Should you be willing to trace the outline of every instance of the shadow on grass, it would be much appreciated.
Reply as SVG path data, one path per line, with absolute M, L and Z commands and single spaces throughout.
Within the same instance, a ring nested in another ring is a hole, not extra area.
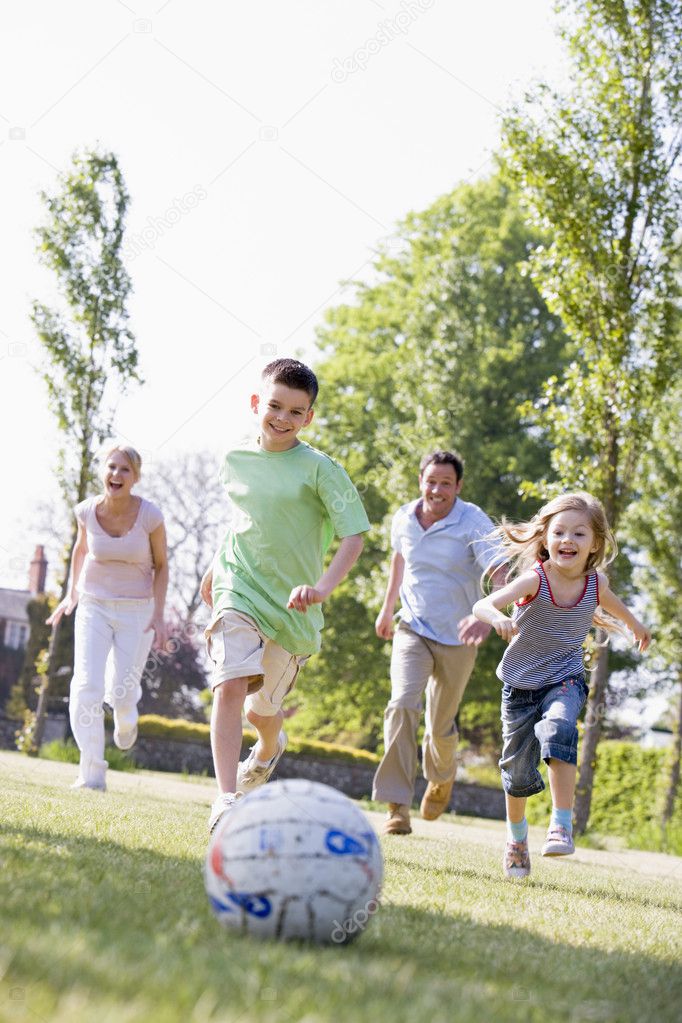
M 2 943 L 13 957 L 4 981 L 8 994 L 0 993 L 0 1019 L 13 990 L 22 990 L 27 1008 L 44 1016 L 67 995 L 78 994 L 94 1007 L 99 1002 L 153 1006 L 153 1021 L 188 1021 L 200 1001 L 206 1018 L 230 1008 L 226 1019 L 298 1021 L 311 1011 L 316 1020 L 443 1021 L 478 1019 L 511 1020 L 677 1020 L 682 990 L 682 970 L 651 955 L 572 946 L 570 907 L 557 923 L 553 942 L 519 926 L 483 924 L 472 919 L 471 907 L 448 904 L 447 913 L 385 903 L 358 944 L 324 949 L 243 939 L 223 930 L 209 914 L 199 862 L 144 849 L 129 849 L 113 841 L 62 835 L 48 829 L 0 827 Z M 426 876 L 458 874 L 480 885 L 486 871 L 421 868 Z M 485 897 L 495 900 L 497 883 L 491 879 Z

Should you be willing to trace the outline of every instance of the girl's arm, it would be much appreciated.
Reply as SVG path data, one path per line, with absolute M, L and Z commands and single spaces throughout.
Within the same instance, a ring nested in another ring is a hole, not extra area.
M 375 623 L 375 631 L 380 638 L 387 640 L 391 639 L 393 632 L 393 615 L 404 575 L 405 561 L 401 553 L 394 551 L 391 559 L 386 591 L 383 604 Z
M 540 583 L 539 575 L 533 570 L 529 570 L 511 582 L 478 601 L 474 604 L 473 613 L 477 618 L 491 625 L 501 637 L 508 642 L 513 638 L 515 628 L 510 617 L 502 612 L 502 609 L 515 602 L 524 599 L 531 599 L 537 594 Z
M 87 537 L 84 526 L 78 520 L 77 529 L 77 535 L 71 558 L 68 590 L 65 598 L 61 601 L 47 620 L 46 624 L 56 626 L 64 614 L 71 615 L 78 602 L 79 595 L 77 588 L 84 560 L 88 552 Z
M 329 566 L 318 581 L 315 586 L 303 585 L 297 586 L 292 590 L 287 604 L 287 608 L 292 608 L 305 613 L 310 605 L 317 603 L 322 603 L 348 574 L 359 557 L 364 545 L 364 539 L 362 534 L 354 534 L 341 539 L 337 550 Z
M 625 624 L 633 633 L 637 642 L 638 648 L 641 652 L 647 649 L 651 641 L 651 632 L 640 620 L 633 615 L 622 601 L 613 592 L 606 577 L 599 572 L 598 576 L 599 584 L 599 606 L 606 612 Z
M 169 573 L 167 555 L 167 544 L 165 526 L 162 521 L 149 535 L 154 571 L 153 589 L 154 611 L 145 631 L 154 630 L 155 635 L 154 640 L 157 647 L 163 648 L 167 637 L 166 628 L 164 620 L 164 612 Z

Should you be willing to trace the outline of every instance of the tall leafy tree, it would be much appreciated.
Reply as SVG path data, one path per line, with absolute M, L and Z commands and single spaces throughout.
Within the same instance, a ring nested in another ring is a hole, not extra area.
M 130 382 L 139 381 L 137 348 L 128 323 L 127 303 L 132 283 L 120 257 L 129 198 L 116 156 L 110 152 L 86 151 L 75 155 L 69 169 L 59 177 L 55 192 L 40 194 L 46 210 L 45 222 L 37 230 L 39 258 L 54 275 L 58 300 L 54 306 L 35 300 L 31 317 L 44 353 L 40 372 L 63 440 L 56 461 L 57 478 L 66 504 L 70 507 L 84 499 L 93 480 L 95 452 L 112 430 L 116 400 Z M 40 693 L 33 736 L 33 746 L 40 745 L 54 658 L 57 630 L 53 630 L 50 648 L 50 664 Z M 70 559 L 76 536 L 75 523 L 66 553 L 62 598 L 66 591 Z
M 671 819 L 679 787 L 682 744 L 682 620 L 678 611 L 682 604 L 682 387 L 679 383 L 670 391 L 647 445 L 643 461 L 643 475 L 647 482 L 639 501 L 627 512 L 626 523 L 629 534 L 644 551 L 643 564 L 636 570 L 636 579 L 646 599 L 647 615 L 651 617 L 655 638 L 655 663 L 663 680 L 674 692 L 678 710 L 675 731 L 675 738 L 662 817 L 665 826 Z
M 549 471 L 549 448 L 540 428 L 531 429 L 519 419 L 518 404 L 537 395 L 548 374 L 565 363 L 570 349 L 557 317 L 549 312 L 534 283 L 518 269 L 543 234 L 528 227 L 514 191 L 498 176 L 453 190 L 422 212 L 410 214 L 375 261 L 371 281 L 357 286 L 352 300 L 331 310 L 317 338 L 324 357 L 316 367 L 322 386 L 311 440 L 343 462 L 362 494 L 374 527 L 359 565 L 330 600 L 322 652 L 304 670 L 298 690 L 307 699 L 297 719 L 320 734 L 342 734 L 373 747 L 378 740 L 387 692 L 387 647 L 374 635 L 374 620 L 383 595 L 387 570 L 390 520 L 397 507 L 415 496 L 419 461 L 424 452 L 437 447 L 458 448 L 466 459 L 464 498 L 476 502 L 494 516 L 521 514 L 520 483 Z M 483 647 L 469 693 L 486 693 L 498 701 L 494 668 L 502 649 L 494 636 Z
M 562 488 L 584 487 L 602 498 L 611 524 L 616 528 L 636 489 L 638 463 L 662 394 L 680 364 L 680 348 L 674 325 L 677 288 L 671 259 L 680 212 L 679 167 L 682 148 L 682 63 L 679 59 L 682 37 L 682 3 L 678 0 L 563 0 L 555 6 L 564 19 L 560 30 L 571 58 L 570 85 L 560 92 L 542 84 L 530 92 L 523 107 L 512 112 L 504 126 L 507 161 L 536 224 L 546 232 L 551 242 L 534 250 L 529 259 L 530 274 L 551 310 L 561 319 L 578 352 L 565 372 L 553 371 L 536 406 L 537 419 L 549 427 L 553 444 L 552 465 Z M 594 671 L 585 728 L 575 807 L 577 829 L 583 831 L 588 821 L 596 750 L 601 733 L 609 671 L 607 649 L 601 648 Z M 534 492 L 548 493 L 545 480 Z

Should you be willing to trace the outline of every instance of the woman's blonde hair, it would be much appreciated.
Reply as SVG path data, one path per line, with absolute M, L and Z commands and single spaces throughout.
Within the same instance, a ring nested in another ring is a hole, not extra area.
M 135 483 L 139 481 L 141 475 L 142 461 L 141 457 L 138 451 L 131 446 L 123 444 L 113 444 L 105 449 L 101 457 L 101 472 L 105 472 L 107 461 L 114 452 L 120 452 L 127 458 L 131 466 L 135 479 Z

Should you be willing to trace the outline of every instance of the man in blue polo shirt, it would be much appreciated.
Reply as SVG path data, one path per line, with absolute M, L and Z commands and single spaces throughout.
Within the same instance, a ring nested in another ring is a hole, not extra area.
M 384 829 L 387 834 L 410 834 L 410 812 L 417 767 L 417 731 L 426 690 L 425 733 L 423 743 L 423 771 L 428 784 L 421 805 L 422 818 L 435 820 L 449 805 L 456 769 L 457 730 L 455 718 L 476 658 L 477 648 L 491 630 L 472 615 L 472 608 L 481 593 L 480 581 L 483 573 L 490 572 L 494 588 L 502 585 L 506 574 L 501 554 L 485 538 L 494 525 L 479 507 L 458 498 L 463 483 L 463 460 L 455 452 L 435 451 L 422 458 L 419 477 L 420 498 L 400 507 L 393 519 L 391 537 L 393 551 L 384 603 L 375 624 L 378 637 L 393 640 L 391 664 L 391 697 L 384 716 L 385 753 L 374 778 L 373 799 L 388 804 L 388 816 Z M 397 629 L 393 629 L 394 611 L 398 595 L 401 601 Z

